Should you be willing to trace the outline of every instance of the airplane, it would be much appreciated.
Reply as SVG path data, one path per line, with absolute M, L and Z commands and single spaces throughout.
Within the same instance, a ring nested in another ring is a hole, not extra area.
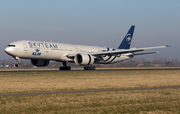
M 143 53 L 140 51 L 143 51 L 147 49 L 153 49 L 170 47 L 170 45 L 160 46 L 151 47 L 139 48 L 130 48 L 130 47 L 132 40 L 135 27 L 136 26 L 132 25 L 129 30 L 120 44 L 116 49 L 107 47 L 90 46 L 82 45 L 77 45 L 61 43 L 47 42 L 36 41 L 24 40 L 14 42 L 9 44 L 5 49 L 5 51 L 8 55 L 12 56 L 15 61 L 15 67 L 19 67 L 18 59 L 30 59 L 32 64 L 33 65 L 39 67 L 47 66 L 51 60 L 52 61 L 62 62 L 63 66 L 61 67 L 60 65 L 59 70 L 71 70 L 71 67 L 66 65 L 69 62 L 73 62 L 77 64 L 78 65 L 84 66 L 84 70 L 95 70 L 95 66 L 93 66 L 94 63 L 99 64 L 110 64 L 124 61 L 132 58 L 137 55 L 152 54 L 157 53 L 159 52 L 147 52 Z

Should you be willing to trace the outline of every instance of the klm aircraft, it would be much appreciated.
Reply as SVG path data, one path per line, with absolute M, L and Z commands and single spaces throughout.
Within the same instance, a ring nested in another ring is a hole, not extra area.
M 150 47 L 140 48 L 130 48 L 130 47 L 132 40 L 135 27 L 133 24 L 120 44 L 116 49 L 107 47 L 88 46 L 82 45 L 76 45 L 60 43 L 47 42 L 33 41 L 25 40 L 21 41 L 17 41 L 9 44 L 5 49 L 5 52 L 11 56 L 12 56 L 15 61 L 15 67 L 19 67 L 18 59 L 30 59 L 33 66 L 46 66 L 49 64 L 50 60 L 59 62 L 63 62 L 63 66 L 58 68 L 61 70 L 70 70 L 71 68 L 70 66 L 66 66 L 68 62 L 73 62 L 77 64 L 77 65 L 81 65 L 84 66 L 84 70 L 95 70 L 95 66 L 91 66 L 95 63 L 98 64 L 108 64 L 115 63 L 130 59 L 137 55 L 150 54 L 157 53 L 159 52 L 153 52 L 139 53 L 147 49 L 152 49 L 169 47 L 169 45 L 163 46 Z

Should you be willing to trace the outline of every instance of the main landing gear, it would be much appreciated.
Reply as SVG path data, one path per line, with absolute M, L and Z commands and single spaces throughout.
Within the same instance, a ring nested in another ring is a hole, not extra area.
M 67 66 L 67 62 L 65 61 L 61 62 L 63 63 L 63 67 L 59 67 L 59 70 L 71 70 L 71 67 L 69 66 Z
M 85 65 L 84 70 L 95 70 L 97 68 L 94 66 L 86 66 Z
M 71 67 L 69 66 L 67 66 L 67 62 L 65 61 L 62 62 L 63 66 L 64 67 L 59 67 L 59 70 L 71 70 Z M 95 70 L 97 68 L 94 66 L 88 65 L 84 67 L 84 70 Z

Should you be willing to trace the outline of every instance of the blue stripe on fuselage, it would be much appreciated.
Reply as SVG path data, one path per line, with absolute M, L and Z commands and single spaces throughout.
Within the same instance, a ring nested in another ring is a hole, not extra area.
M 111 57 L 110 55 L 108 59 L 104 60 L 105 57 L 109 55 L 103 55 L 102 58 L 103 56 L 103 61 L 105 62 L 109 60 L 110 58 L 111 60 L 112 55 Z M 102 52 L 107 51 L 109 51 L 109 47 L 107 47 L 107 50 L 102 50 Z
M 102 60 L 105 62 L 109 60 L 109 58 L 110 60 L 112 56 L 111 56 L 106 60 Z
M 112 62 L 116 59 L 116 55 L 112 60 L 106 63 L 107 64 L 111 63 Z

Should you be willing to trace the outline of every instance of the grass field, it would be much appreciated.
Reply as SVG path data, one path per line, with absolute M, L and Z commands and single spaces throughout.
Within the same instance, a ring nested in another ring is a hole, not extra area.
M 105 92 L 96 92 L 76 94 L 58 94 L 46 95 L 32 96 L 10 97 L 0 97 L 0 114 L 8 113 L 30 113 L 28 114 L 37 113 L 61 113 L 103 113 L 137 113 L 146 114 L 155 113 L 159 114 L 170 113 L 180 113 L 180 89 L 165 89 L 163 90 L 154 90 L 132 91 Z M 148 71 L 144 70 L 144 71 L 90 71 L 58 72 L 37 72 L 15 73 L 0 73 L 0 94 L 9 93 L 34 92 L 51 91 L 59 91 L 80 90 L 122 88 L 152 87 L 169 86 L 180 86 L 180 70 L 168 70 L 170 71 L 162 70 L 156 70 Z
M 69 113 L 73 114 L 78 113 L 76 114 L 82 113 L 80 114 L 89 113 L 96 113 L 107 114 L 114 113 L 112 114 L 122 113 L 126 113 L 133 114 L 131 113 L 146 114 L 170 114 L 174 113 L 175 114 L 179 114 L 180 112 L 180 89 L 168 89 L 164 90 L 155 90 L 133 91 L 129 91 L 107 92 L 88 93 L 74 94 L 59 94 L 45 95 L 33 96 L 11 97 L 0 97 L 0 113 L 3 114 L 18 114 L 22 113 L 29 114 L 55 114 L 59 113 L 60 114 Z
M 127 88 L 148 87 L 172 86 L 175 86 L 180 85 L 180 70 L 173 70 L 169 71 L 163 70 L 159 71 L 155 71 L 151 70 L 153 71 L 94 71 L 88 72 L 90 71 L 66 72 L 30 72 L 22 73 L 24 72 L 16 73 L 0 73 L 0 94 L 5 93 L 9 93 L 30 92 L 53 91 L 62 91 L 79 90 L 106 89 Z

